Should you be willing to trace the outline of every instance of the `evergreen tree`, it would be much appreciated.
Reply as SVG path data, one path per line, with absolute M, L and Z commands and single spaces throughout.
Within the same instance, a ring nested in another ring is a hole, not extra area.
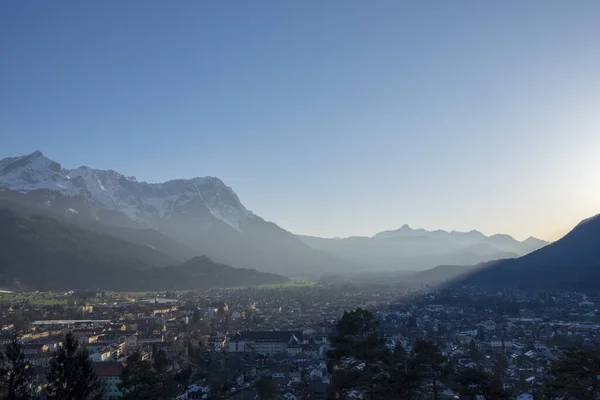
M 476 399 L 480 396 L 485 400 L 507 399 L 508 395 L 503 391 L 501 383 L 497 376 L 495 376 L 486 372 L 480 368 L 464 368 L 459 370 L 454 380 L 458 386 L 457 390 L 460 395 L 466 399 Z
M 417 328 L 417 321 L 415 317 L 414 316 L 410 316 L 407 320 L 406 326 L 408 327 L 410 331 L 416 330 Z
M 190 380 L 192 376 L 192 368 L 189 364 L 181 370 L 175 374 L 175 379 L 176 383 L 182 386 L 187 386 L 190 382 Z
M 21 346 L 16 335 L 12 339 L 10 343 L 5 346 L 4 352 L 0 352 L 0 398 L 7 400 L 25 400 L 30 398 L 31 387 L 30 387 L 33 370 L 29 362 L 25 361 Z
M 388 392 L 386 398 L 401 400 L 411 400 L 416 398 L 419 386 L 419 377 L 416 375 L 411 358 L 402 345 L 399 342 L 395 347 L 390 360 L 390 367 Z
M 275 384 L 270 378 L 263 377 L 258 380 L 257 385 L 257 390 L 259 394 L 259 400 L 273 400 L 277 393 L 277 388 Z
M 481 328 L 477 330 L 477 334 L 476 337 L 479 341 L 483 341 L 485 340 L 485 336 L 484 332 L 482 328 Z
M 193 324 L 197 324 L 200 320 L 200 313 L 198 309 L 195 309 L 192 315 L 192 322 Z
M 480 360 L 481 355 L 476 345 L 474 340 L 471 340 L 470 344 L 469 345 L 469 356 L 472 360 L 476 362 Z
M 344 398 L 347 393 L 352 390 L 358 390 L 364 392 L 368 398 L 374 398 L 382 387 L 381 381 L 389 377 L 386 372 L 384 363 L 390 356 L 385 344 L 379 323 L 369 311 L 358 308 L 351 312 L 345 312 L 337 325 L 337 335 L 331 338 L 332 349 L 328 353 L 328 369 L 331 375 L 330 398 Z
M 159 385 L 162 398 L 168 398 L 175 393 L 177 389 L 175 376 L 174 376 L 173 372 L 168 370 L 169 362 L 166 352 L 162 349 L 158 349 L 154 346 L 152 357 L 152 365 L 159 378 Z
M 378 361 L 387 352 L 379 323 L 369 311 L 358 308 L 351 312 L 345 312 L 343 316 L 337 325 L 337 330 L 338 334 L 332 338 L 331 344 L 333 348 L 328 355 L 332 360 L 338 360 L 342 357 L 351 357 L 369 363 Z
M 595 400 L 599 398 L 600 394 L 600 380 L 596 377 L 600 376 L 600 351 L 593 349 L 589 349 L 573 348 L 566 351 L 562 357 L 552 363 L 551 372 L 553 379 L 546 383 L 545 391 L 548 398 L 574 398 L 580 400 Z
M 169 362 L 165 351 L 161 349 L 157 349 L 155 345 L 153 348 L 152 357 L 153 367 L 158 374 L 164 374 L 169 366 Z
M 446 357 L 443 356 L 438 346 L 431 342 L 423 340 L 416 340 L 412 354 L 414 371 L 421 381 L 422 387 L 425 392 L 428 392 L 433 400 L 439 399 L 442 379 L 446 376 L 448 363 Z
M 84 348 L 80 348 L 78 343 L 74 336 L 70 332 L 66 334 L 61 345 L 53 357 L 49 360 L 49 368 L 47 372 L 47 386 L 48 398 L 54 400 L 98 400 L 102 398 L 103 394 L 103 386 L 100 380 L 97 376 L 89 357 L 89 352 Z
M 126 365 L 121 374 L 121 382 L 119 387 L 123 394 L 122 400 L 160 400 L 162 394 L 159 376 L 153 366 L 152 361 L 144 360 L 138 350 L 127 357 Z

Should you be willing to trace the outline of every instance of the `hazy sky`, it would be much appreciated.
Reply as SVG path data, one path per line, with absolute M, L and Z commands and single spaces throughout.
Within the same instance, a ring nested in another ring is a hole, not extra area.
M 19 155 L 38 149 L 67 168 L 82 165 L 113 169 L 152 183 L 178 177 L 216 175 L 236 191 L 247 208 L 293 232 L 325 236 L 369 235 L 407 223 L 416 227 L 510 233 L 521 239 L 531 235 L 553 240 L 583 218 L 600 213 L 600 1 L 531 0 L 473 1 L 322 0 L 282 1 L 30 1 L 0 1 L 0 157 Z

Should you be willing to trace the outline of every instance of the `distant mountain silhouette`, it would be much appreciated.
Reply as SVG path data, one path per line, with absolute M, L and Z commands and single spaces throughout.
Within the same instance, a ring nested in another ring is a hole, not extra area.
M 535 290 L 553 290 L 558 289 L 587 291 L 592 290 L 597 290 L 600 283 L 600 216 L 595 216 L 581 222 L 571 231 L 561 239 L 540 249 L 522 257 L 514 259 L 502 260 L 486 265 L 475 272 L 458 280 L 453 284 L 462 284 L 473 285 L 492 289 L 515 288 Z
M 245 269 L 238 269 L 215 263 L 206 257 L 196 257 L 182 264 L 148 246 L 138 245 L 106 234 L 85 230 L 78 226 L 62 223 L 55 219 L 44 216 L 27 215 L 3 207 L 0 211 L 0 286 L 11 286 L 16 280 L 25 288 L 44 290 L 100 289 L 130 291 L 174 289 L 194 289 L 214 286 L 227 287 L 287 282 L 286 277 Z
M 337 257 L 351 260 L 371 266 L 370 270 L 424 270 L 440 265 L 472 265 L 497 259 L 518 257 L 545 246 L 548 242 L 533 238 L 520 242 L 508 235 L 498 234 L 489 237 L 478 231 L 474 230 L 467 232 L 436 230 L 414 229 L 407 225 L 403 225 L 400 229 L 381 232 L 371 237 L 352 237 L 341 239 L 327 239 L 298 235 L 300 239 L 314 249 L 327 252 Z

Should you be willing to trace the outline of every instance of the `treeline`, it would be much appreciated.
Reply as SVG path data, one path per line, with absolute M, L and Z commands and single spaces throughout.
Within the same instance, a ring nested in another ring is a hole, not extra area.
M 392 351 L 387 347 L 379 322 L 371 312 L 359 308 L 351 312 L 346 312 L 337 324 L 337 334 L 331 338 L 332 349 L 328 353 L 328 369 L 331 379 L 328 394 L 329 399 L 361 398 L 367 400 L 376 399 L 407 400 L 448 398 L 444 392 L 448 390 L 462 399 L 482 399 L 487 400 L 512 398 L 512 394 L 503 390 L 503 380 L 504 368 L 459 367 L 448 358 L 435 343 L 425 340 L 417 340 L 408 352 L 399 342 Z M 563 357 L 551 363 L 550 378 L 536 392 L 536 397 L 542 399 L 600 399 L 600 351 L 593 349 L 574 348 L 565 352 Z

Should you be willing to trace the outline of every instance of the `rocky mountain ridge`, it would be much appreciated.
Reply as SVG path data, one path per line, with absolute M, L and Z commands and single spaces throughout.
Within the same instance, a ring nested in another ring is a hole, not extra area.
M 200 199 L 204 206 L 214 217 L 238 230 L 245 221 L 254 218 L 253 214 L 244 207 L 233 190 L 217 178 L 211 177 L 172 180 L 164 183 L 153 183 L 139 182 L 133 177 L 127 177 L 112 170 L 100 170 L 82 166 L 71 170 L 62 168 L 60 164 L 47 158 L 38 150 L 28 155 L 0 160 L 0 189 L 24 192 L 39 190 L 50 190 L 66 196 L 80 197 L 104 209 L 123 212 L 127 217 L 143 226 L 157 228 L 162 220 L 194 200 Z

